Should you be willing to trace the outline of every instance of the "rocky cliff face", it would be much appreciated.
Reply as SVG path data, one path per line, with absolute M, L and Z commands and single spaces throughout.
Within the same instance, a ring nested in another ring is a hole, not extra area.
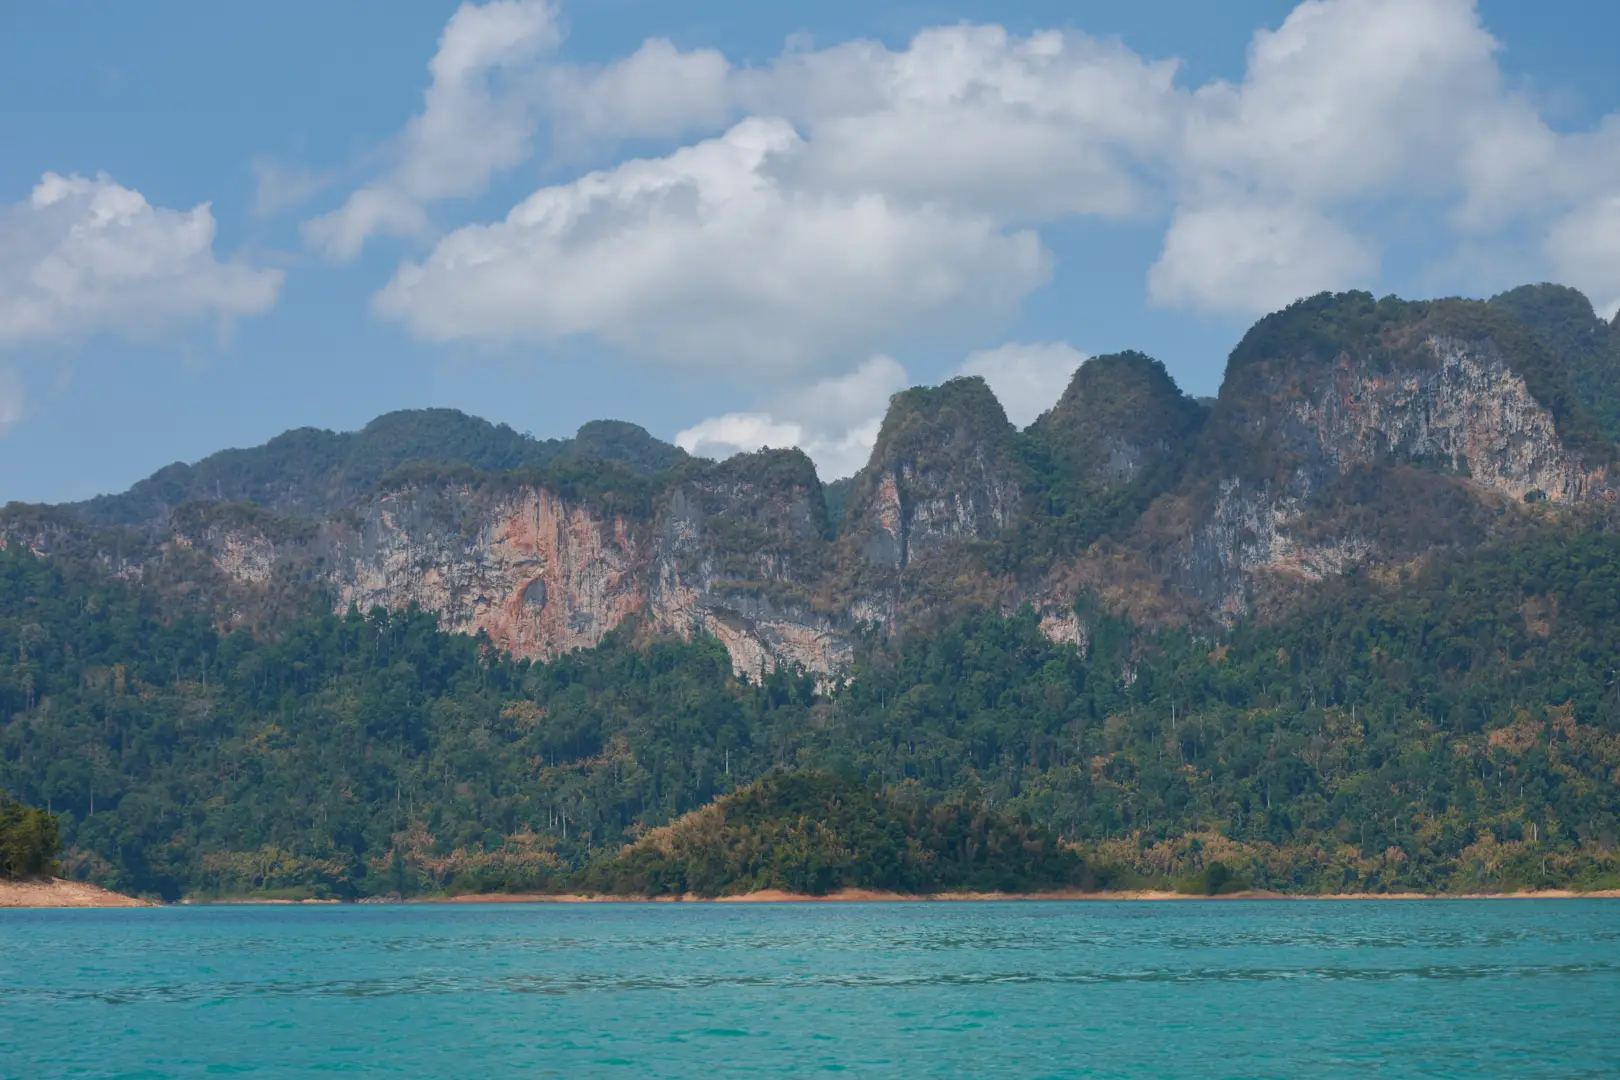
M 654 524 L 655 544 L 651 567 L 649 614 L 655 626 L 678 633 L 701 630 L 724 643 L 738 672 L 756 675 L 784 663 L 826 675 L 844 668 L 851 658 L 850 619 L 844 611 L 817 607 L 816 597 L 829 557 L 827 510 L 813 465 L 800 451 L 766 451 L 737 457 L 699 473 L 673 489 L 660 504 Z
M 497 647 L 537 659 L 592 645 L 633 615 L 660 632 L 713 634 L 727 646 L 739 671 L 756 676 L 785 662 L 825 674 L 841 669 L 850 659 L 848 620 L 815 610 L 811 599 L 827 546 L 825 509 L 810 461 L 794 450 L 746 456 L 690 473 L 667 487 L 647 513 L 612 512 L 601 500 L 566 498 L 548 487 L 524 483 L 433 482 L 390 489 L 303 534 L 278 540 L 262 522 L 217 520 L 175 534 L 170 544 L 207 553 L 220 573 L 244 586 L 262 586 L 276 576 L 316 576 L 329 587 L 337 607 L 402 609 L 413 604 L 436 613 L 446 630 L 486 633 Z
M 1153 552 L 1169 586 L 1232 617 L 1248 611 L 1256 591 L 1276 582 L 1317 580 L 1367 560 L 1400 561 L 1437 546 L 1478 538 L 1481 509 L 1521 510 L 1527 502 L 1575 503 L 1614 498 L 1608 453 L 1586 436 L 1553 361 L 1517 328 L 1479 314 L 1480 304 L 1405 305 L 1383 311 L 1366 295 L 1307 301 L 1265 323 L 1239 348 L 1186 480 L 1145 514 L 1132 539 L 1140 550 Z
M 958 543 L 993 540 L 1018 519 L 1021 495 L 1013 446 L 1015 430 L 983 378 L 966 376 L 932 388 L 914 388 L 894 397 L 869 461 L 849 494 L 843 529 L 846 548 L 870 566 L 898 572 L 917 561 L 945 551 Z
M 646 558 L 646 536 L 623 516 L 595 513 L 548 490 L 525 486 L 493 494 L 460 484 L 452 487 L 393 491 L 361 506 L 350 519 L 324 527 L 317 543 L 340 606 L 402 608 L 412 604 L 437 613 L 446 629 L 487 632 L 497 645 L 523 656 L 544 656 L 596 643 L 628 615 L 645 608 L 647 589 L 637 570 Z
M 959 379 L 895 396 L 867 467 L 831 495 L 799 451 L 765 451 L 717 464 L 693 461 L 629 424 L 589 424 L 572 440 L 544 443 L 452 413 L 394 414 L 351 436 L 305 432 L 161 473 L 129 494 L 73 508 L 9 508 L 0 515 L 0 541 L 72 556 L 106 572 L 198 593 L 232 619 L 324 594 L 340 609 L 420 605 L 451 630 L 486 633 L 499 648 L 538 658 L 593 644 L 632 617 L 651 630 L 718 637 L 739 672 L 754 675 L 787 664 L 830 676 L 850 664 L 855 637 L 869 627 L 890 633 L 966 610 L 1033 604 L 1049 637 L 1084 646 L 1090 633 L 1076 605 L 1084 593 L 1140 620 L 1236 619 L 1352 566 L 1401 566 L 1437 548 L 1480 544 L 1505 522 L 1615 500 L 1614 441 L 1575 385 L 1620 384 L 1620 353 L 1608 358 L 1609 327 L 1557 287 L 1537 286 L 1483 303 L 1378 301 L 1362 293 L 1315 297 L 1259 322 L 1234 351 L 1213 409 L 1185 397 L 1155 360 L 1128 352 L 1082 364 L 1061 400 L 1026 432 L 1016 432 L 982 379 Z

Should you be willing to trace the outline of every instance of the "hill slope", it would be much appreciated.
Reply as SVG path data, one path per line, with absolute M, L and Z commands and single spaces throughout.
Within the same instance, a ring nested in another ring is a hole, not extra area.
M 860 783 L 821 773 L 773 773 L 651 833 L 587 870 L 582 879 L 587 889 L 621 895 L 738 895 L 767 890 L 817 896 L 847 888 L 923 894 L 955 889 L 1026 891 L 1096 884 L 1080 857 L 1037 827 L 959 800 L 931 804 L 913 794 L 873 792 Z
M 1193 874 L 1210 849 L 1258 885 L 1296 890 L 1592 883 L 1614 872 L 1620 726 L 1615 451 L 1590 393 L 1603 327 L 1568 293 L 1540 286 L 1482 303 L 1320 295 L 1260 321 L 1233 352 L 1215 403 L 1188 400 L 1151 358 L 1125 353 L 1084 364 L 1060 402 L 1027 431 L 1016 431 L 980 379 L 898 394 L 866 469 L 830 494 L 800 451 L 763 451 L 718 463 L 686 459 L 629 425 L 589 424 L 568 445 L 541 443 L 454 413 L 396 414 L 351 437 L 310 432 L 198 466 L 96 507 L 7 507 L 0 528 L 0 787 L 60 815 L 72 873 L 133 892 L 320 889 L 337 895 L 553 883 L 682 816 L 787 767 L 855 777 L 877 799 L 921 789 L 927 807 L 966 800 L 1149 876 Z M 767 862 L 701 881 L 757 880 Z

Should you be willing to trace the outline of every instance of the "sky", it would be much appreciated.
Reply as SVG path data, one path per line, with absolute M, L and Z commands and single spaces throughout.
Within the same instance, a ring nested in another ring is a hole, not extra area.
M 390 410 L 448 405 L 547 438 L 594 418 L 628 419 L 705 456 L 798 444 L 830 480 L 864 464 L 890 393 L 966 373 L 985 376 L 1015 424 L 1033 421 L 1087 357 L 1133 348 L 1158 357 L 1188 393 L 1215 393 L 1228 352 L 1256 317 L 1323 289 L 1483 297 L 1524 282 L 1554 280 L 1581 288 L 1606 315 L 1620 304 L 1620 6 L 1599 0 L 1222 0 L 900 0 L 879 5 L 851 0 L 487 0 L 284 0 L 279 5 L 58 0 L 0 6 L 0 501 L 60 502 L 121 489 L 161 467 L 307 425 L 349 431 Z

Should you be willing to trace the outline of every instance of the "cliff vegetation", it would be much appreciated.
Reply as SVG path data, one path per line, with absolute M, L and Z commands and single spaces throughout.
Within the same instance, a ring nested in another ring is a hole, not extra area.
M 0 786 L 46 814 L 7 809 L 30 830 L 57 821 L 65 873 L 125 891 L 169 897 L 247 892 L 343 896 L 566 888 L 717 893 L 764 885 L 809 892 L 849 885 L 910 890 L 1133 879 L 1219 892 L 1236 881 L 1289 892 L 1615 885 L 1620 828 L 1620 532 L 1615 532 L 1620 335 L 1574 291 L 1540 284 L 1481 302 L 1321 294 L 1261 320 L 1233 350 L 1217 400 L 1188 398 L 1155 359 L 1127 351 L 1087 361 L 1050 411 L 1019 432 L 981 378 L 897 394 L 864 469 L 829 485 L 797 449 L 697 461 L 628 423 L 588 423 L 570 440 L 540 440 L 445 409 L 391 414 L 352 434 L 308 430 L 157 473 L 128 492 L 69 507 L 7 507 L 0 515 Z

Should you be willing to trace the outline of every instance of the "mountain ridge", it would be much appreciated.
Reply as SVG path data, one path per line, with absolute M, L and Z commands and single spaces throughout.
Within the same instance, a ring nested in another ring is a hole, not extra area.
M 436 613 L 444 629 L 487 633 L 496 646 L 534 659 L 593 644 L 632 614 L 665 632 L 711 634 L 725 643 L 739 673 L 796 665 L 830 679 L 846 668 L 862 633 L 896 633 L 975 608 L 1006 612 L 1031 604 L 1057 639 L 1080 642 L 1089 633 L 1075 606 L 1087 596 L 1141 623 L 1230 624 L 1357 566 L 1395 569 L 1442 549 L 1476 546 L 1538 508 L 1600 507 L 1615 498 L 1615 443 L 1576 387 L 1620 366 L 1585 298 L 1554 286 L 1527 286 L 1486 302 L 1320 294 L 1259 320 L 1231 352 L 1220 393 L 1210 406 L 1184 395 L 1157 361 L 1137 353 L 1111 354 L 1083 363 L 1055 405 L 1022 432 L 1010 424 L 986 382 L 971 376 L 894 395 L 868 462 L 846 485 L 825 485 L 800 451 L 765 451 L 717 463 L 693 458 L 622 421 L 588 423 L 571 440 L 536 440 L 449 409 L 387 414 L 355 434 L 293 431 L 261 447 L 167 468 L 123 494 L 46 512 L 13 507 L 0 516 L 0 533 L 40 550 L 91 550 L 112 573 L 141 574 L 181 551 L 209 560 L 217 576 L 210 590 L 249 615 L 269 597 L 325 591 L 334 610 L 419 607 Z
M 285 476 L 255 464 L 203 500 L 146 499 L 135 524 L 100 521 L 80 507 L 6 507 L 0 525 L 0 787 L 60 817 L 68 875 L 165 897 L 280 890 L 353 897 L 458 889 L 555 887 L 597 866 L 607 887 L 727 887 L 857 847 L 883 852 L 940 824 L 979 844 L 950 806 L 983 808 L 999 837 L 1065 844 L 1090 865 L 1161 881 L 1211 877 L 1216 863 L 1259 887 L 1286 892 L 1472 891 L 1620 883 L 1620 700 L 1614 681 L 1620 565 L 1613 444 L 1575 386 L 1580 363 L 1560 341 L 1600 341 L 1579 304 L 1537 286 L 1520 315 L 1482 303 L 1317 296 L 1264 321 L 1236 348 L 1215 401 L 1189 400 L 1150 357 L 1121 353 L 1077 374 L 1053 410 L 1019 432 L 980 379 L 909 391 L 897 397 L 869 463 L 850 484 L 824 485 L 802 451 L 772 449 L 719 462 L 673 458 L 626 426 L 586 432 L 591 449 L 493 471 L 464 461 L 482 446 L 529 448 L 470 418 L 438 417 L 472 440 L 419 452 L 399 437 L 352 459 L 322 451 Z M 764 816 L 740 811 L 725 830 L 666 859 L 649 834 L 776 773 L 837 776 L 850 797 L 783 798 Z M 835 829 L 799 828 L 812 805 Z

